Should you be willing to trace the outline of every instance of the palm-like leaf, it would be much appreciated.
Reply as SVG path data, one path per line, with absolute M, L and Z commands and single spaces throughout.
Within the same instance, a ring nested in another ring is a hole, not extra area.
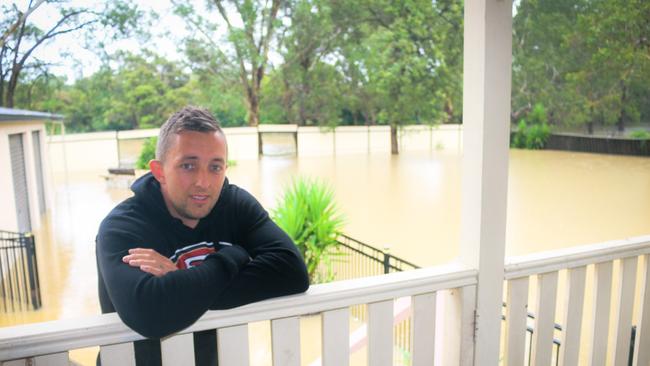
M 337 238 L 343 228 L 344 220 L 334 200 L 334 195 L 331 189 L 320 181 L 306 178 L 296 178 L 284 192 L 276 208 L 272 213 L 273 219 L 293 240 L 304 257 L 312 283 L 330 280 L 333 278 L 332 257 L 338 255 L 336 250 L 338 245 Z M 320 277 L 317 272 L 321 265 L 325 266 L 327 273 Z

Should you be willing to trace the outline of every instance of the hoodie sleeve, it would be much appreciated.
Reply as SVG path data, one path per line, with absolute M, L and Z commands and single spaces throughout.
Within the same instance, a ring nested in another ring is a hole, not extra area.
M 270 298 L 304 292 L 309 288 L 309 281 L 306 267 L 303 258 L 295 245 L 288 235 L 271 220 L 268 214 L 254 197 L 244 190 L 237 188 L 234 194 L 238 235 L 240 240 L 237 244 L 241 245 L 251 257 L 251 261 L 246 264 L 236 275 L 212 305 L 210 309 L 224 309 Z
M 183 329 L 190 325 L 200 318 L 234 278 L 238 277 L 239 273 L 250 260 L 247 252 L 242 248 L 236 246 L 225 248 L 207 258 L 202 265 L 190 269 L 173 271 L 161 277 L 157 277 L 125 264 L 121 261 L 130 248 L 139 247 L 157 249 L 144 240 L 138 225 L 116 217 L 105 220 L 101 225 L 96 241 L 96 252 L 99 272 L 114 308 L 124 323 L 139 334 L 151 338 L 160 338 Z

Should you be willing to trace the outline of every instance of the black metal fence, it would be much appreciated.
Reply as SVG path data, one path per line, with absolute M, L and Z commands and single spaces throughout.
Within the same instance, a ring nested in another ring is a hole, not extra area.
M 545 148 L 552 150 L 558 150 L 597 153 L 625 155 L 650 156 L 650 140 L 617 137 L 588 136 L 577 134 L 565 134 L 555 133 L 550 135 Z
M 340 235 L 338 240 L 340 245 L 337 258 L 333 264 L 334 275 L 336 280 L 343 280 L 385 274 L 421 268 L 414 264 L 393 255 L 387 250 L 381 250 L 345 235 Z
M 0 230 L 0 310 L 3 312 L 9 312 L 25 310 L 34 310 L 41 307 L 41 297 L 39 279 L 38 275 L 34 236 L 29 233 L 17 233 Z
M 419 266 L 393 255 L 387 250 L 382 250 L 345 235 L 340 235 L 338 239 L 339 245 L 336 257 L 332 264 L 335 280 L 344 280 L 385 274 L 420 268 Z M 412 342 L 411 340 L 412 318 L 408 309 L 409 314 L 401 314 L 393 328 L 393 340 L 394 352 L 393 365 L 411 365 L 410 359 Z M 350 308 L 352 317 L 361 323 L 367 323 L 367 305 L 357 305 Z M 325 271 L 325 267 L 320 269 Z

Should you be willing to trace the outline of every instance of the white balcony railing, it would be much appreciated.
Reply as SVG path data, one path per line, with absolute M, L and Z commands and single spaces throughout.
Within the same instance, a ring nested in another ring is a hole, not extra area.
M 306 294 L 273 299 L 225 311 L 210 311 L 191 327 L 161 341 L 163 362 L 167 365 L 193 365 L 192 332 L 210 329 L 218 329 L 219 357 L 222 365 L 249 365 L 248 323 L 270 319 L 272 332 L 272 356 L 274 365 L 301 365 L 300 316 L 320 314 L 322 321 L 322 365 L 349 365 L 350 350 L 350 306 L 367 303 L 367 361 L 369 365 L 391 365 L 393 361 L 393 307 L 397 298 L 411 298 L 411 365 L 473 365 L 475 298 L 478 272 L 454 264 L 385 275 L 312 286 Z M 509 365 L 543 365 L 556 364 L 627 365 L 630 355 L 630 329 L 636 325 L 633 366 L 650 366 L 650 236 L 632 239 L 573 248 L 509 259 L 506 266 L 506 314 L 503 363 Z M 100 345 L 103 365 L 134 365 L 133 341 L 143 339 L 124 325 L 114 313 L 81 319 L 63 320 L 12 327 L 0 328 L 0 360 L 5 365 L 23 365 L 32 357 L 35 364 L 68 365 L 68 350 Z M 527 316 L 529 298 L 535 305 L 534 333 L 529 347 L 526 338 Z M 451 307 L 437 308 L 442 302 L 435 300 L 442 290 L 452 290 L 444 295 L 453 299 Z M 590 332 L 581 332 L 586 292 L 593 300 L 584 321 Z M 558 360 L 554 359 L 553 338 L 557 335 L 562 341 Z M 554 336 L 555 318 L 560 319 L 563 330 Z M 454 319 L 442 329 L 435 320 Z M 434 352 L 444 343 L 444 357 Z M 593 286 L 586 287 L 593 272 Z
M 300 341 L 299 316 L 322 314 L 322 337 L 323 365 L 346 365 L 349 359 L 349 307 L 359 304 L 368 304 L 368 360 L 371 365 L 391 365 L 393 357 L 393 303 L 396 298 L 412 296 L 414 324 L 413 361 L 431 365 L 434 358 L 433 349 L 430 345 L 435 344 L 435 295 L 438 290 L 457 289 L 465 297 L 465 314 L 457 328 L 461 339 L 471 339 L 476 278 L 476 271 L 450 265 L 312 286 L 307 293 L 264 301 L 225 311 L 210 311 L 192 326 L 161 341 L 163 365 L 193 365 L 193 332 L 209 329 L 218 329 L 218 344 L 220 365 L 248 365 L 248 323 L 271 319 L 273 365 L 300 365 Z M 134 365 L 133 341 L 143 338 L 125 326 L 114 313 L 81 319 L 61 320 L 0 329 L 0 361 L 33 358 L 36 364 L 55 365 L 68 365 L 68 350 L 101 345 L 102 365 Z
M 650 365 L 650 259 L 650 235 L 632 239 L 608 242 L 535 254 L 508 260 L 505 267 L 506 291 L 506 348 L 504 359 L 508 365 L 580 365 L 628 365 L 633 315 L 633 308 L 637 309 L 633 366 L 644 366 Z M 534 330 L 529 352 L 526 352 L 526 335 L 528 304 L 529 300 L 534 303 L 535 318 L 532 326 Z M 558 334 L 561 346 L 558 360 L 554 359 L 553 344 L 555 319 L 559 319 L 563 330 Z M 590 312 L 584 318 L 585 294 L 591 294 Z M 593 284 L 586 290 L 588 272 L 593 273 Z M 529 284 L 534 277 L 535 291 L 529 295 Z M 582 333 L 583 319 L 589 323 L 586 333 Z M 614 325 L 610 328 L 610 315 L 614 317 Z M 615 265 L 618 269 L 615 278 L 612 270 Z M 558 284 L 565 290 L 558 294 Z M 527 354 L 530 354 L 530 362 L 526 363 Z M 610 310 L 612 299 L 615 306 Z M 579 360 L 582 349 L 583 359 Z M 635 283 L 639 281 L 638 291 Z

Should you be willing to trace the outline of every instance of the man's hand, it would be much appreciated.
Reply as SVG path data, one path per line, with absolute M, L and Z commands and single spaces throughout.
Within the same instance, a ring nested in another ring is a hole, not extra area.
M 133 267 L 139 267 L 139 269 L 158 277 L 162 276 L 178 269 L 174 263 L 168 258 L 158 253 L 154 249 L 134 248 L 129 250 L 129 254 L 123 257 L 123 262 L 128 264 Z

